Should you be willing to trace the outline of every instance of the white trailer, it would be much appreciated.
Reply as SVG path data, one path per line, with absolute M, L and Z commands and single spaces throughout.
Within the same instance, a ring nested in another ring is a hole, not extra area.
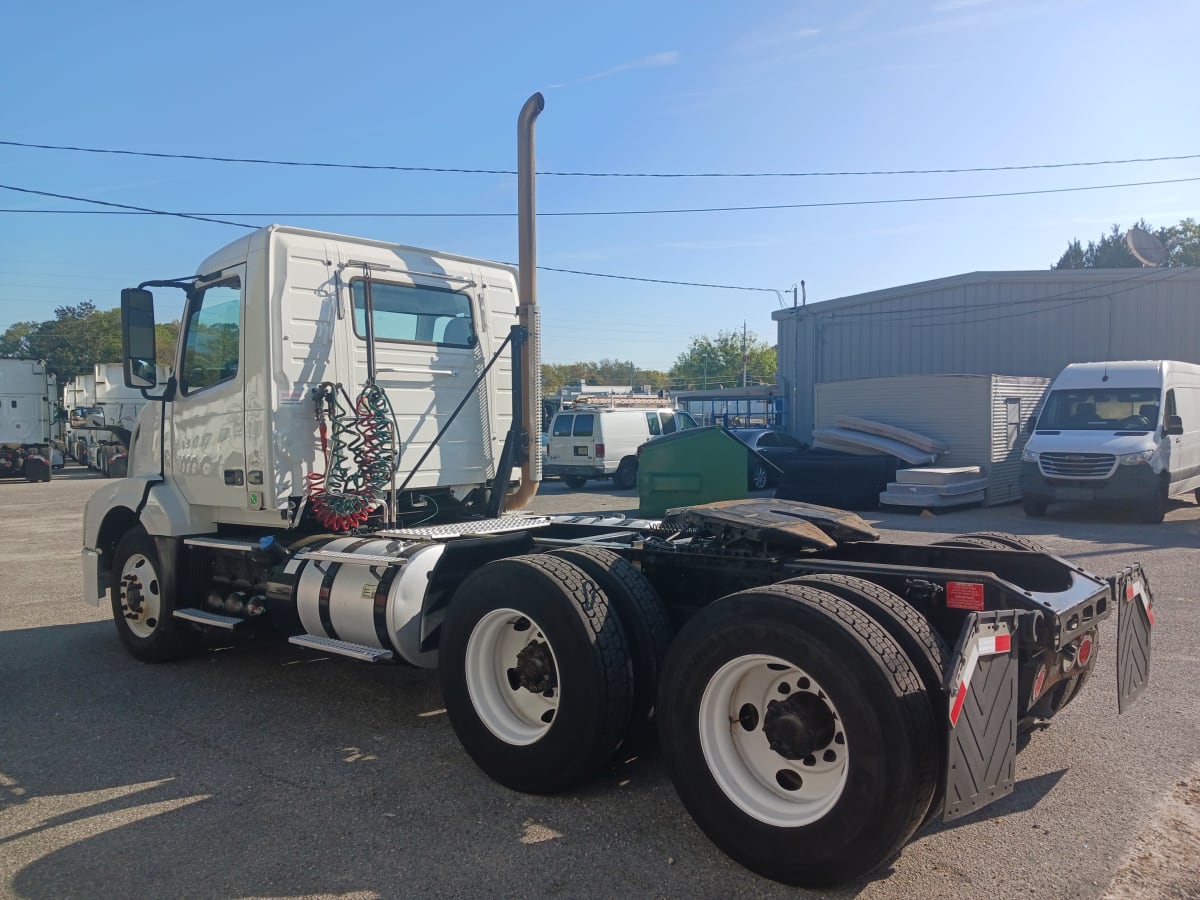
M 542 98 L 528 101 L 519 120 L 520 268 L 443 252 L 278 226 L 253 231 L 207 257 L 193 278 L 146 282 L 121 294 L 125 382 L 151 394 L 132 434 L 129 475 L 96 491 L 86 506 L 82 556 L 84 599 L 111 605 L 119 639 L 137 659 L 162 663 L 185 655 L 214 630 L 235 636 L 274 629 L 297 646 L 368 662 L 399 662 L 437 671 L 448 719 L 467 753 L 491 778 L 516 790 L 545 793 L 563 789 L 634 749 L 656 726 L 676 790 L 702 829 L 730 856 L 770 878 L 818 886 L 860 876 L 890 858 L 926 820 L 964 816 L 1013 790 L 1017 736 L 1068 705 L 1094 667 L 1098 622 L 1117 612 L 1120 708 L 1134 701 L 1148 679 L 1152 596 L 1139 566 L 1102 579 L 1012 535 L 967 535 L 932 546 L 887 543 L 856 515 L 784 501 L 744 500 L 676 510 L 665 520 L 520 515 L 540 481 L 538 325 L 534 273 L 532 133 Z M 149 288 L 182 289 L 185 303 L 174 374 L 160 384 L 154 365 L 154 298 Z
M 28 481 L 49 481 L 53 464 L 52 436 L 57 422 L 57 389 L 55 376 L 48 370 L 44 361 L 19 359 L 0 359 L 0 477 L 23 477 Z

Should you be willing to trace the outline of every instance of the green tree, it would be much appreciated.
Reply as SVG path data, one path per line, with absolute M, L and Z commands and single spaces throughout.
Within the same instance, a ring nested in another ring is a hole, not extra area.
M 669 372 L 671 383 L 676 390 L 690 390 L 720 387 L 735 387 L 743 385 L 743 369 L 748 384 L 765 384 L 774 383 L 777 371 L 777 352 L 774 346 L 762 341 L 752 332 L 746 334 L 744 345 L 742 330 L 720 331 L 716 338 L 704 336 L 693 337 L 687 350 L 680 354 Z
M 1109 268 L 1135 268 L 1143 265 L 1129 250 L 1126 242 L 1127 232 L 1114 223 L 1109 233 L 1101 235 L 1097 241 L 1089 241 L 1085 249 L 1078 238 L 1071 241 L 1053 269 Z M 1173 226 L 1155 229 L 1141 219 L 1133 226 L 1152 234 L 1159 239 L 1168 250 L 1166 266 L 1200 266 L 1200 227 L 1194 219 L 1188 218 Z
M 76 305 L 56 307 L 54 318 L 43 322 L 18 322 L 8 327 L 0 337 L 0 357 L 44 359 L 60 384 L 64 384 L 79 374 L 90 371 L 95 364 L 121 361 L 120 309 L 98 310 L 90 300 Z M 158 362 L 169 365 L 173 362 L 175 345 L 179 331 L 179 321 L 159 324 L 156 329 Z

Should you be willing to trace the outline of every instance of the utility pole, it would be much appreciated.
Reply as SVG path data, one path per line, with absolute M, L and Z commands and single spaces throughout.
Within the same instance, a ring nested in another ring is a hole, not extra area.
M 742 367 L 742 388 L 747 387 L 747 367 L 748 363 L 747 346 L 747 338 L 746 323 L 744 319 L 743 326 L 742 355 L 743 366 Z

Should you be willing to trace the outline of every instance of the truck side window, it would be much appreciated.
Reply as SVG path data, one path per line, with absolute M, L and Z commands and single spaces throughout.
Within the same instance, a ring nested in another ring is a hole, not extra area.
M 181 391 L 187 395 L 235 377 L 239 369 L 241 292 L 240 279 L 235 277 L 206 287 L 200 296 L 194 299 L 189 310 L 182 365 Z
M 381 281 L 373 278 L 371 283 L 375 338 L 377 342 L 409 342 L 432 343 L 444 346 L 465 348 L 475 346 L 475 337 L 468 294 L 436 287 L 407 285 Z M 365 311 L 365 282 L 361 277 L 351 281 L 354 315 L 353 320 L 355 334 L 361 338 L 366 336 Z
M 1172 389 L 1167 391 L 1165 402 L 1165 412 L 1164 416 L 1169 416 L 1178 415 L 1174 389 Z

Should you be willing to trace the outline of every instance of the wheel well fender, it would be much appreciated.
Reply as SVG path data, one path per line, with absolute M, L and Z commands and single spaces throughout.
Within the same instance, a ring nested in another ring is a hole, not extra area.
M 97 534 L 95 549 L 100 550 L 101 589 L 107 583 L 105 579 L 110 572 L 115 549 L 122 536 L 133 529 L 142 527 L 137 515 L 133 510 L 123 506 L 118 506 L 108 511 L 102 521 Z

